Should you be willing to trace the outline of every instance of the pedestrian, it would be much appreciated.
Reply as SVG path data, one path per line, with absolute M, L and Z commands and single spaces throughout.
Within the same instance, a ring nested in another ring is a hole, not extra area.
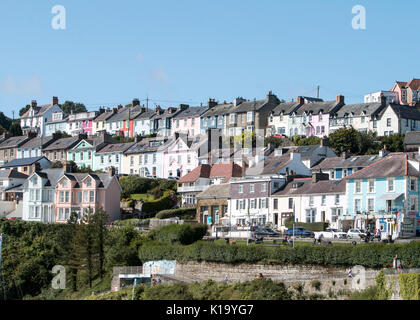
M 349 278 L 353 278 L 352 269 L 350 268 L 347 273 L 347 275 Z
M 259 273 L 257 278 L 260 279 L 264 278 L 263 277 L 262 273 Z
M 161 279 L 159 277 L 158 282 L 158 284 L 161 284 Z
M 224 283 L 227 284 L 228 284 L 228 277 L 229 276 L 225 275 Z

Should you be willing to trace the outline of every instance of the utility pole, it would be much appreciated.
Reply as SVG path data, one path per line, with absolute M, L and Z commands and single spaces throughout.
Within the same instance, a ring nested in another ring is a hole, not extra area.
M 146 109 L 148 112 L 148 105 L 149 99 L 147 94 L 146 101 Z
M 320 87 L 318 84 L 317 89 L 317 97 L 319 100 L 319 95 Z
M 15 111 L 13 109 L 12 114 L 13 115 L 12 118 L 14 121 L 14 115 Z

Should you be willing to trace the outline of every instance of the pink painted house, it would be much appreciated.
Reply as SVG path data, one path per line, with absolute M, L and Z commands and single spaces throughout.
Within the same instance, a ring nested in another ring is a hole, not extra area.
M 334 101 L 311 102 L 303 104 L 296 112 L 296 114 L 302 117 L 302 123 L 306 137 L 316 136 L 317 137 L 322 138 L 329 135 L 329 131 L 330 114 L 333 114 L 343 106 L 344 106 L 344 96 L 338 95 Z
M 55 191 L 55 221 L 59 223 L 66 223 L 72 211 L 78 213 L 79 219 L 88 212 L 89 208 L 93 209 L 93 212 L 100 208 L 104 209 L 107 213 L 109 217 L 109 221 L 120 219 L 120 208 L 121 188 L 115 173 L 115 169 L 111 166 L 106 173 L 101 174 L 93 173 L 73 173 L 65 170 L 63 176 L 58 179 Z
M 206 137 L 198 136 L 194 138 L 185 134 L 175 133 L 175 139 L 163 152 L 163 178 L 174 177 L 180 177 L 185 175 L 197 167 L 199 162 L 198 159 L 200 147 L 207 143 Z
M 95 111 L 91 112 L 83 112 L 69 115 L 67 123 L 67 133 L 73 136 L 83 133 L 87 133 L 89 136 L 93 135 L 93 121 L 100 113 Z M 105 109 L 100 109 L 102 113 Z
M 190 136 L 196 136 L 200 134 L 200 116 L 205 113 L 208 109 L 208 107 L 189 107 L 182 111 L 172 118 L 172 133 L 180 133 L 187 134 Z

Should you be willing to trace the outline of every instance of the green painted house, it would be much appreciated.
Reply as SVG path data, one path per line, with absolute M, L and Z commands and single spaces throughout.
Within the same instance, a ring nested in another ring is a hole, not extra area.
M 89 167 L 93 169 L 94 167 L 95 156 L 96 152 L 100 150 L 110 143 L 116 143 L 108 133 L 103 132 L 100 136 L 95 137 L 91 137 L 86 139 L 83 139 L 71 149 L 67 152 L 67 161 L 74 161 L 80 168 L 84 168 Z

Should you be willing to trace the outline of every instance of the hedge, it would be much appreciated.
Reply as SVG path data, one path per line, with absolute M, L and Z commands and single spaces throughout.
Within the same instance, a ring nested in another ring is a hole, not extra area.
M 400 292 L 403 299 L 406 300 L 420 300 L 420 274 L 414 273 L 409 273 L 407 274 L 399 274 L 399 278 L 398 279 L 400 288 Z
M 194 217 L 196 213 L 196 209 L 194 208 L 178 208 L 180 209 L 175 209 L 163 210 L 159 212 L 156 216 L 156 218 L 161 219 L 165 219 L 175 217 L 177 217 L 181 218 L 185 216 L 192 216 Z
M 127 227 L 131 226 L 135 227 L 144 226 L 148 226 L 150 221 L 150 219 L 127 219 L 123 220 L 118 220 L 114 221 L 114 225 L 118 226 Z
M 255 263 L 316 265 L 344 267 L 360 265 L 370 268 L 379 268 L 388 267 L 392 264 L 393 258 L 397 253 L 407 267 L 420 267 L 420 243 L 418 242 L 407 244 L 389 244 L 379 243 L 366 245 L 350 246 L 333 246 L 329 247 L 313 246 L 300 246 L 295 248 L 287 247 L 271 247 L 219 244 L 199 241 L 191 245 L 183 246 L 174 244 L 172 245 L 155 243 L 142 245 L 139 249 L 139 259 L 143 261 L 166 259 L 175 259 L 179 261 L 203 261 L 223 263 Z
M 150 237 L 151 239 L 171 244 L 175 243 L 179 243 L 185 245 L 190 244 L 202 239 L 206 233 L 207 229 L 207 225 L 199 224 L 192 226 L 188 224 L 171 224 L 169 225 L 160 227 L 150 232 Z
M 176 197 L 172 192 L 168 191 L 166 191 L 163 197 L 159 199 L 150 201 L 144 202 L 142 206 L 142 212 L 148 213 L 151 214 L 156 213 L 165 209 L 168 209 L 173 207 L 176 203 Z
M 295 227 L 302 227 L 307 230 L 311 231 L 315 231 L 315 232 L 319 231 L 323 231 L 327 228 L 329 224 L 325 222 L 308 223 L 298 222 L 296 224 L 295 222 Z M 293 224 L 292 221 L 287 221 L 284 225 L 288 228 L 293 228 Z

